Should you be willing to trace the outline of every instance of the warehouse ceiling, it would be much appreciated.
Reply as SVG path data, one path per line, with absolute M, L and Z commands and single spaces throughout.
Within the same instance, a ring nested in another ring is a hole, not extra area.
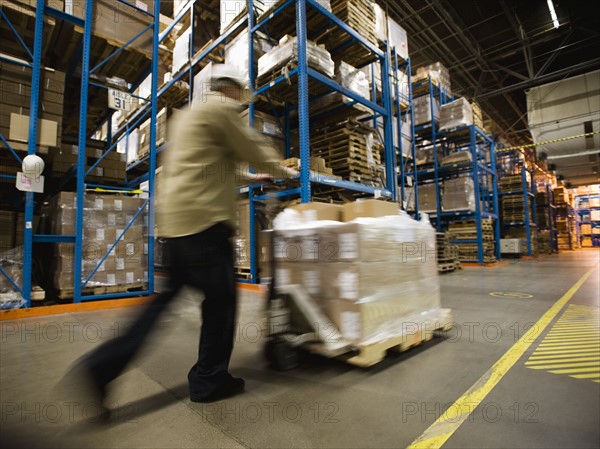
M 492 1 L 470 0 L 379 0 L 380 5 L 407 31 L 413 72 L 419 66 L 441 61 L 450 71 L 453 94 L 478 100 L 487 117 L 497 124 L 491 130 L 513 144 L 519 145 L 533 142 L 528 128 L 525 89 L 592 71 L 600 67 L 600 2 L 554 0 L 559 27 L 554 28 L 547 0 L 506 0 Z

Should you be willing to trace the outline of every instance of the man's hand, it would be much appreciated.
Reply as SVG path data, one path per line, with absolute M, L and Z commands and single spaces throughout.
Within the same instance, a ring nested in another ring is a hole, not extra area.
M 287 173 L 288 178 L 293 178 L 299 175 L 299 172 L 293 168 L 287 167 L 285 169 Z
M 246 175 L 251 183 L 252 184 L 259 184 L 264 185 L 274 181 L 273 177 L 269 174 L 263 173 L 247 173 Z

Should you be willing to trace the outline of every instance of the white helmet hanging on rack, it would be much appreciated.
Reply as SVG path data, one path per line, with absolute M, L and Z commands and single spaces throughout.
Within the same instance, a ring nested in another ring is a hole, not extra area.
M 36 155 L 28 155 L 23 159 L 22 164 L 22 169 L 23 173 L 27 178 L 31 179 L 35 179 L 39 178 L 42 174 L 45 167 L 45 164 L 42 158 Z

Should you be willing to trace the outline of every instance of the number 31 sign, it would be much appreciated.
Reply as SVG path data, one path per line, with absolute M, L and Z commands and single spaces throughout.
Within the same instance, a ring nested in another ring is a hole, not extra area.
M 110 109 L 129 111 L 132 109 L 133 103 L 133 99 L 130 93 L 108 88 L 108 105 Z

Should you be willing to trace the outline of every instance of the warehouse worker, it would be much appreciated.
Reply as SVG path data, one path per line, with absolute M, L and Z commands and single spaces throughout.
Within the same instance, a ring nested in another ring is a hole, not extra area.
M 236 68 L 225 65 L 217 65 L 212 67 L 211 90 L 198 102 L 169 123 L 173 143 L 164 153 L 163 169 L 159 176 L 156 205 L 158 234 L 166 239 L 164 250 L 169 278 L 169 290 L 158 295 L 136 320 L 126 334 L 104 344 L 82 359 L 65 379 L 81 375 L 89 381 L 84 394 L 93 393 L 98 402 L 104 401 L 106 385 L 118 376 L 137 352 L 161 313 L 184 285 L 200 289 L 205 294 L 201 306 L 202 322 L 198 358 L 188 375 L 190 397 L 193 402 L 209 402 L 230 396 L 243 391 L 244 381 L 229 374 L 229 364 L 233 346 L 237 304 L 233 248 L 230 240 L 235 225 L 236 199 L 235 185 L 239 180 L 239 164 L 248 163 L 260 174 L 247 173 L 246 177 L 259 181 L 297 176 L 297 171 L 282 166 L 280 156 L 270 147 L 262 136 L 249 128 L 239 115 L 244 94 L 244 79 Z

